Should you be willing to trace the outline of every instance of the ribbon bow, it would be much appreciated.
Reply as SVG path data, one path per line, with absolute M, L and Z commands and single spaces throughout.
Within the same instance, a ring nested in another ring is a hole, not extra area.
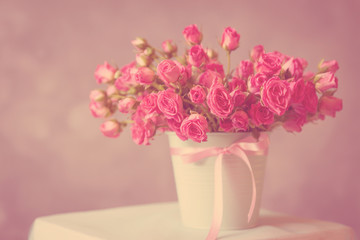
M 261 133 L 258 142 L 252 137 L 246 137 L 235 142 L 228 147 L 222 148 L 218 147 L 200 148 L 171 148 L 171 154 L 180 156 L 185 163 L 193 163 L 212 156 L 218 156 L 215 162 L 214 171 L 214 203 L 213 218 L 210 230 L 206 239 L 207 240 L 215 240 L 219 232 L 221 226 L 223 214 L 223 194 L 222 171 L 222 163 L 224 155 L 233 155 L 237 156 L 245 162 L 251 174 L 252 182 L 252 199 L 248 214 L 248 223 L 250 221 L 254 211 L 256 200 L 256 183 L 251 165 L 247 155 L 253 155 L 266 154 L 268 149 L 269 141 L 268 137 L 266 133 Z

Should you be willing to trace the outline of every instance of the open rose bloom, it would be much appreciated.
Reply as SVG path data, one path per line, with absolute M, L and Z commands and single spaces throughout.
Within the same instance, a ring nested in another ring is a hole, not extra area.
M 317 72 L 305 71 L 308 62 L 300 57 L 293 57 L 277 51 L 266 51 L 262 45 L 256 45 L 250 52 L 249 58 L 236 63 L 234 69 L 229 69 L 228 62 L 224 65 L 217 60 L 217 53 L 202 43 L 203 34 L 195 24 L 185 27 L 182 33 L 188 46 L 182 54 L 177 53 L 178 47 L 174 41 L 165 38 L 161 47 L 153 47 L 143 38 L 136 38 L 132 43 L 136 52 L 133 59 L 129 59 L 129 64 L 118 68 L 107 62 L 97 67 L 95 73 L 96 83 L 105 85 L 104 90 L 93 90 L 90 94 L 90 110 L 94 117 L 103 118 L 104 122 L 100 129 L 106 137 L 117 137 L 125 127 L 129 124 L 134 142 L 138 144 L 148 145 L 156 134 L 172 130 L 182 140 L 190 139 L 196 142 L 207 141 L 207 132 L 253 132 L 255 137 L 260 131 L 270 131 L 276 126 L 281 126 L 288 132 L 300 132 L 306 123 L 322 120 L 326 117 L 335 117 L 336 113 L 342 109 L 342 100 L 334 96 L 338 87 L 338 79 L 335 75 L 339 67 L 336 60 L 320 61 Z M 222 35 L 221 46 L 229 57 L 239 47 L 240 35 L 235 29 L 227 26 Z

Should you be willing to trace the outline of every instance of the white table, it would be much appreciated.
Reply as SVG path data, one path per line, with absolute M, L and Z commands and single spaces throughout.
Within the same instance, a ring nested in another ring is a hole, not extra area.
M 208 231 L 188 228 L 182 226 L 177 203 L 159 203 L 155 204 L 132 206 L 101 210 L 82 212 L 69 213 L 36 218 L 34 222 L 30 235 L 29 240 L 122 240 L 174 240 L 205 239 Z M 260 226 L 247 230 L 229 231 L 221 231 L 218 238 L 222 240 L 255 240 L 275 239 L 318 240 L 322 239 L 331 240 L 350 240 L 355 239 L 352 229 L 341 224 L 309 219 L 303 219 L 265 210 L 261 210 Z

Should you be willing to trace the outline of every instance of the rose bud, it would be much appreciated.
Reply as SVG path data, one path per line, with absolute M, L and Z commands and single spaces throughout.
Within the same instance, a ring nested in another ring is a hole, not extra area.
M 326 73 L 317 74 L 315 77 L 315 85 L 316 89 L 322 93 L 326 92 L 328 90 L 336 90 L 338 87 L 338 80 L 334 75 L 334 73 L 330 72 L 324 72 Z
M 336 60 L 328 61 L 321 60 L 321 61 L 318 66 L 319 71 L 322 72 L 329 72 L 334 73 L 339 69 L 338 62 Z
M 117 88 L 113 85 L 109 85 L 106 90 L 106 92 L 107 96 L 111 97 L 113 95 L 117 95 L 119 93 Z
M 126 97 L 118 102 L 118 110 L 122 113 L 129 113 L 134 112 L 133 106 L 135 105 L 136 101 L 134 98 L 130 97 Z
M 112 112 L 110 108 L 105 105 L 97 103 L 98 102 L 91 101 L 89 105 L 89 108 L 93 116 L 93 117 L 98 118 L 104 118 L 108 117 L 112 115 Z
M 165 53 L 170 54 L 175 53 L 177 50 L 177 45 L 171 40 L 165 40 L 162 44 L 162 48 Z
M 319 101 L 319 111 L 321 114 L 333 117 L 335 117 L 336 113 L 337 112 L 341 110 L 342 110 L 342 100 L 333 96 L 322 96 Z
M 257 62 L 261 55 L 265 53 L 264 48 L 262 45 L 257 45 L 251 50 L 250 57 L 253 62 Z
M 147 47 L 143 52 L 143 54 L 149 57 L 152 57 L 153 56 L 155 52 L 153 48 L 149 47 Z
M 121 126 L 119 122 L 115 120 L 107 120 L 109 121 L 105 121 L 102 125 L 101 123 L 100 129 L 104 136 L 112 138 L 115 138 L 119 136 L 122 130 Z
M 217 60 L 218 56 L 218 53 L 212 49 L 208 49 L 210 48 L 206 49 L 206 53 L 208 57 L 212 60 Z
M 143 53 L 141 53 L 136 55 L 136 63 L 141 67 L 145 67 L 150 65 L 152 61 L 151 57 L 150 57 Z
M 91 101 L 93 101 L 101 104 L 105 104 L 107 99 L 107 95 L 105 91 L 101 90 L 92 90 L 90 93 L 89 97 Z
M 193 24 L 188 26 L 183 30 L 183 34 L 185 38 L 185 39 L 189 45 L 193 45 L 200 44 L 202 40 L 202 34 L 199 30 L 197 26 L 198 25 Z
M 204 90 L 200 85 L 197 85 L 192 88 L 191 89 L 189 93 L 189 97 L 192 102 L 198 104 L 200 104 L 204 102 L 206 98 L 206 94 Z
M 227 27 L 224 31 L 222 37 L 221 44 L 222 48 L 223 48 L 228 51 L 232 51 L 236 49 L 239 45 L 240 36 L 236 31 L 236 30 L 230 27 Z
M 200 67 L 204 65 L 208 62 L 208 57 L 205 52 L 203 48 L 199 45 L 196 45 L 190 48 L 188 58 L 188 63 L 194 66 L 199 67 Z
M 158 64 L 157 69 L 157 73 L 160 79 L 167 85 L 178 81 L 180 76 L 181 76 L 181 71 L 179 67 L 174 61 L 170 60 L 164 60 Z
M 140 37 L 136 37 L 136 39 L 132 40 L 131 43 L 134 47 L 140 50 L 144 50 L 148 45 L 147 41 L 146 40 L 146 39 Z
M 114 80 L 114 75 L 116 71 L 117 70 L 105 61 L 106 62 L 102 65 L 98 65 L 95 71 L 95 77 L 97 81 L 97 83 L 108 83 Z
M 303 64 L 307 65 L 307 63 L 302 62 L 300 59 L 296 58 L 292 58 L 287 61 L 287 62 L 283 64 L 282 69 L 284 71 L 286 80 L 287 79 L 293 77 L 295 80 L 301 77 L 302 77 L 304 68 L 303 65 Z
M 138 83 L 146 85 L 146 84 L 150 84 L 154 81 L 155 75 L 154 71 L 151 69 L 147 67 L 140 67 L 136 73 L 135 75 L 135 79 Z

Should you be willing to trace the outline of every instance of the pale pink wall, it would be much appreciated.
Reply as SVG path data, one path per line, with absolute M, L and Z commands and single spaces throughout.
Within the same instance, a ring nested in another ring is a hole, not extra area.
M 88 91 L 97 87 L 93 75 L 96 65 L 106 60 L 123 66 L 134 58 L 130 40 L 137 36 L 145 36 L 154 46 L 169 38 L 176 40 L 180 48 L 185 45 L 181 32 L 186 25 L 196 23 L 203 29 L 205 45 L 215 47 L 224 27 L 229 25 L 237 29 L 242 35 L 240 49 L 233 55 L 235 64 L 246 57 L 250 48 L 261 42 L 268 51 L 277 50 L 307 59 L 313 71 L 321 58 L 337 59 L 340 63 L 338 96 L 344 99 L 344 110 L 334 119 L 329 119 L 316 125 L 306 126 L 301 134 L 291 135 L 279 129 L 273 133 L 263 202 L 265 207 L 301 216 L 334 221 L 350 225 L 360 234 L 360 158 L 358 153 L 360 144 L 359 80 L 360 6 L 357 0 L 339 1 L 167 1 L 2 1 L 0 5 L 0 210 L 0 239 L 25 239 L 29 226 L 35 217 L 54 213 L 112 207 L 133 204 L 175 200 L 176 196 L 166 137 L 161 135 L 150 147 L 140 147 L 133 144 L 127 130 L 120 139 L 112 140 L 104 138 L 98 131 L 100 121 L 91 117 L 88 108 Z

